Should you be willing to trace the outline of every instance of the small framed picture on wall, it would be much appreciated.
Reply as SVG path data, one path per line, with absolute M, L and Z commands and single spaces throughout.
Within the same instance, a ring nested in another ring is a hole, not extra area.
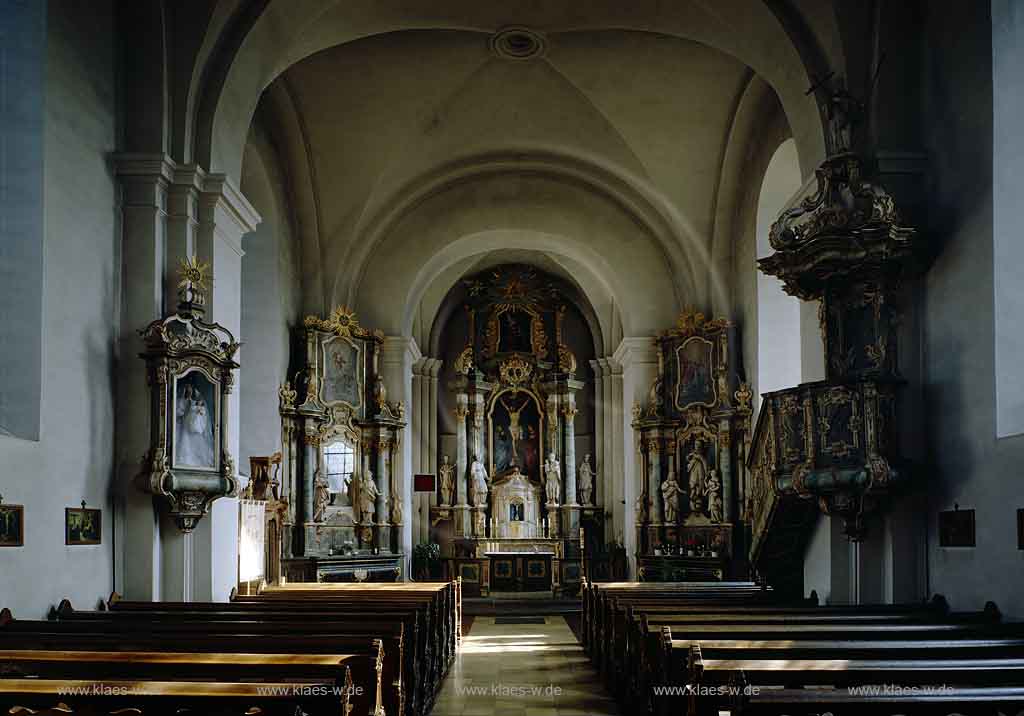
M 24 545 L 24 505 L 0 504 L 0 547 L 20 547 Z
M 1024 508 L 1019 508 L 1017 511 L 1017 526 L 1018 548 L 1020 550 L 1024 550 Z
M 960 510 L 958 506 L 954 510 L 939 512 L 939 539 L 940 547 L 976 547 L 975 528 L 975 511 L 971 509 Z
M 102 538 L 101 510 L 82 507 L 83 508 L 65 508 L 65 545 L 96 545 L 101 544 Z

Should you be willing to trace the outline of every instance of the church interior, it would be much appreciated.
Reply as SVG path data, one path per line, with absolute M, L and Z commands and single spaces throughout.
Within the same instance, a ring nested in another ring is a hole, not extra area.
M 1024 714 L 1024 376 L 1024 251 L 1019 176 L 1024 169 L 1024 3 L 1019 0 L 606 0 L 497 3 L 484 0 L 0 0 L 0 714 L 449 715 Z

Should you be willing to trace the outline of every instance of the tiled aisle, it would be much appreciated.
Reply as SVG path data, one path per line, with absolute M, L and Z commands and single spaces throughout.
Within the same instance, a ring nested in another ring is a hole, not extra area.
M 446 679 L 431 716 L 598 716 L 619 714 L 614 701 L 608 695 L 565 620 L 559 616 L 546 616 L 544 625 L 495 625 L 493 617 L 478 617 L 474 620 L 470 633 L 464 637 L 461 652 Z

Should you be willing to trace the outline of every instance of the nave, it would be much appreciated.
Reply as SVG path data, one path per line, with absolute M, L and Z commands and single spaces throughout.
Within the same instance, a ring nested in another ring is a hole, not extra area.
M 521 617 L 543 623 L 503 623 L 500 617 L 477 617 L 470 622 L 468 632 L 463 635 L 462 647 L 440 692 L 433 710 L 434 716 L 616 716 L 621 713 L 602 685 L 598 676 L 563 616 Z

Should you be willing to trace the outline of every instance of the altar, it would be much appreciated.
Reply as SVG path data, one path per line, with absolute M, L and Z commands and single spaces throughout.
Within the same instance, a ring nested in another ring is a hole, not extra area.
M 478 557 L 484 566 L 483 591 L 485 595 L 491 592 L 550 592 L 557 595 L 562 586 L 559 579 L 564 552 L 562 539 L 497 539 L 480 541 L 477 547 Z

